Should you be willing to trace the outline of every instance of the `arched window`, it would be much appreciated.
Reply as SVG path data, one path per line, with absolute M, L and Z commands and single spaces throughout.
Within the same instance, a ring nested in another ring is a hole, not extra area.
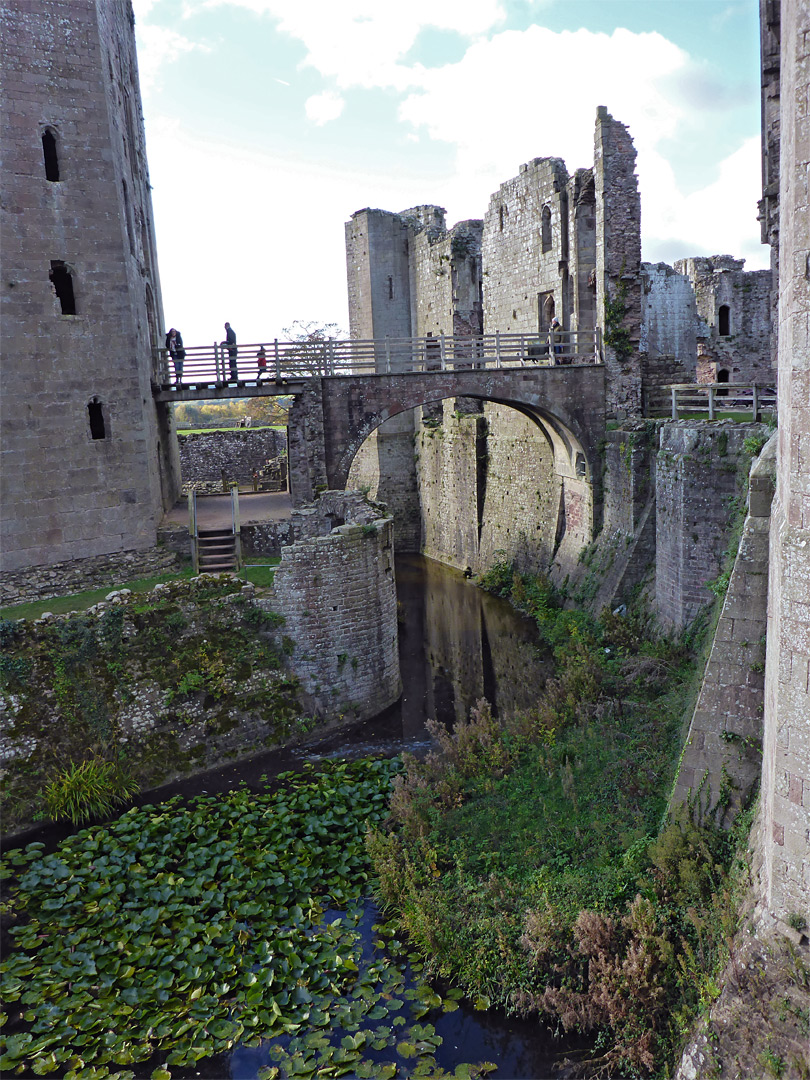
M 721 305 L 718 310 L 718 332 L 720 336 L 728 336 L 731 334 L 730 325 L 730 309 L 728 305 Z
M 61 314 L 66 315 L 76 315 L 76 307 L 72 276 L 70 271 L 62 260 L 51 260 L 49 276 L 61 306 Z
M 552 231 L 551 208 L 547 205 L 543 207 L 541 219 L 541 246 L 544 253 L 551 250 L 552 246 Z
M 107 430 L 101 401 L 97 397 L 93 397 L 87 406 L 91 438 L 94 440 L 102 440 L 107 438 Z
M 53 182 L 60 181 L 56 134 L 50 128 L 46 128 L 42 134 L 42 142 L 44 161 L 46 180 Z

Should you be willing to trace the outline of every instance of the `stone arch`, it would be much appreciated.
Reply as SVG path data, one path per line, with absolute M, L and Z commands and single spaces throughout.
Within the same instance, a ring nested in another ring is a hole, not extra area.
M 289 440 L 291 490 L 295 506 L 304 504 L 318 488 L 345 489 L 352 463 L 366 439 L 389 420 L 412 409 L 459 397 L 485 401 L 521 412 L 536 427 L 550 449 L 554 479 L 559 495 L 557 512 L 562 526 L 558 554 L 566 567 L 573 569 L 580 551 L 593 539 L 601 522 L 601 460 L 598 449 L 604 434 L 604 373 L 597 365 L 584 365 L 564 369 L 553 367 L 528 371 L 516 367 L 483 374 L 469 369 L 431 373 L 325 379 L 297 398 L 290 417 Z M 413 455 L 413 443 L 407 454 Z

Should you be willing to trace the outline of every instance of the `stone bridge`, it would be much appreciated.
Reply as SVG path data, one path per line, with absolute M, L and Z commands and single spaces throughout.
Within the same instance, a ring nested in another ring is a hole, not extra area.
M 353 459 L 366 438 L 386 420 L 408 410 L 453 397 L 485 400 L 517 409 L 538 425 L 554 451 L 555 467 L 565 497 L 589 508 L 581 537 L 588 543 L 600 516 L 601 470 L 598 452 L 605 433 L 605 368 L 600 364 L 573 364 L 569 366 L 517 367 L 315 378 L 308 380 L 301 393 L 297 395 L 290 413 L 288 439 L 290 487 L 294 506 L 301 506 L 312 500 L 320 489 L 345 489 Z

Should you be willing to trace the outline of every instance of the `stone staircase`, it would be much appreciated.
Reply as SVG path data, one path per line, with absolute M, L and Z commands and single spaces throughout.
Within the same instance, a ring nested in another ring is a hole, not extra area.
M 224 528 L 217 529 L 199 529 L 197 537 L 197 564 L 199 573 L 213 573 L 238 570 L 238 564 L 236 538 L 232 529 Z

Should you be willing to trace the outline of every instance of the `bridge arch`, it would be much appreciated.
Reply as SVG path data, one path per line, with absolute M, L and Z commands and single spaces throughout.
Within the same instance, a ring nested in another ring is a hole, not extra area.
M 344 489 L 348 482 L 352 462 L 366 439 L 394 417 L 449 398 L 464 397 L 504 406 L 524 415 L 537 428 L 551 449 L 559 492 L 560 514 L 563 524 L 559 554 L 576 556 L 597 532 L 601 519 L 601 460 L 598 452 L 604 435 L 604 372 L 602 366 L 580 365 L 562 368 L 445 371 L 320 379 L 297 398 L 290 416 L 290 473 L 293 501 L 297 506 L 311 499 L 318 488 Z

